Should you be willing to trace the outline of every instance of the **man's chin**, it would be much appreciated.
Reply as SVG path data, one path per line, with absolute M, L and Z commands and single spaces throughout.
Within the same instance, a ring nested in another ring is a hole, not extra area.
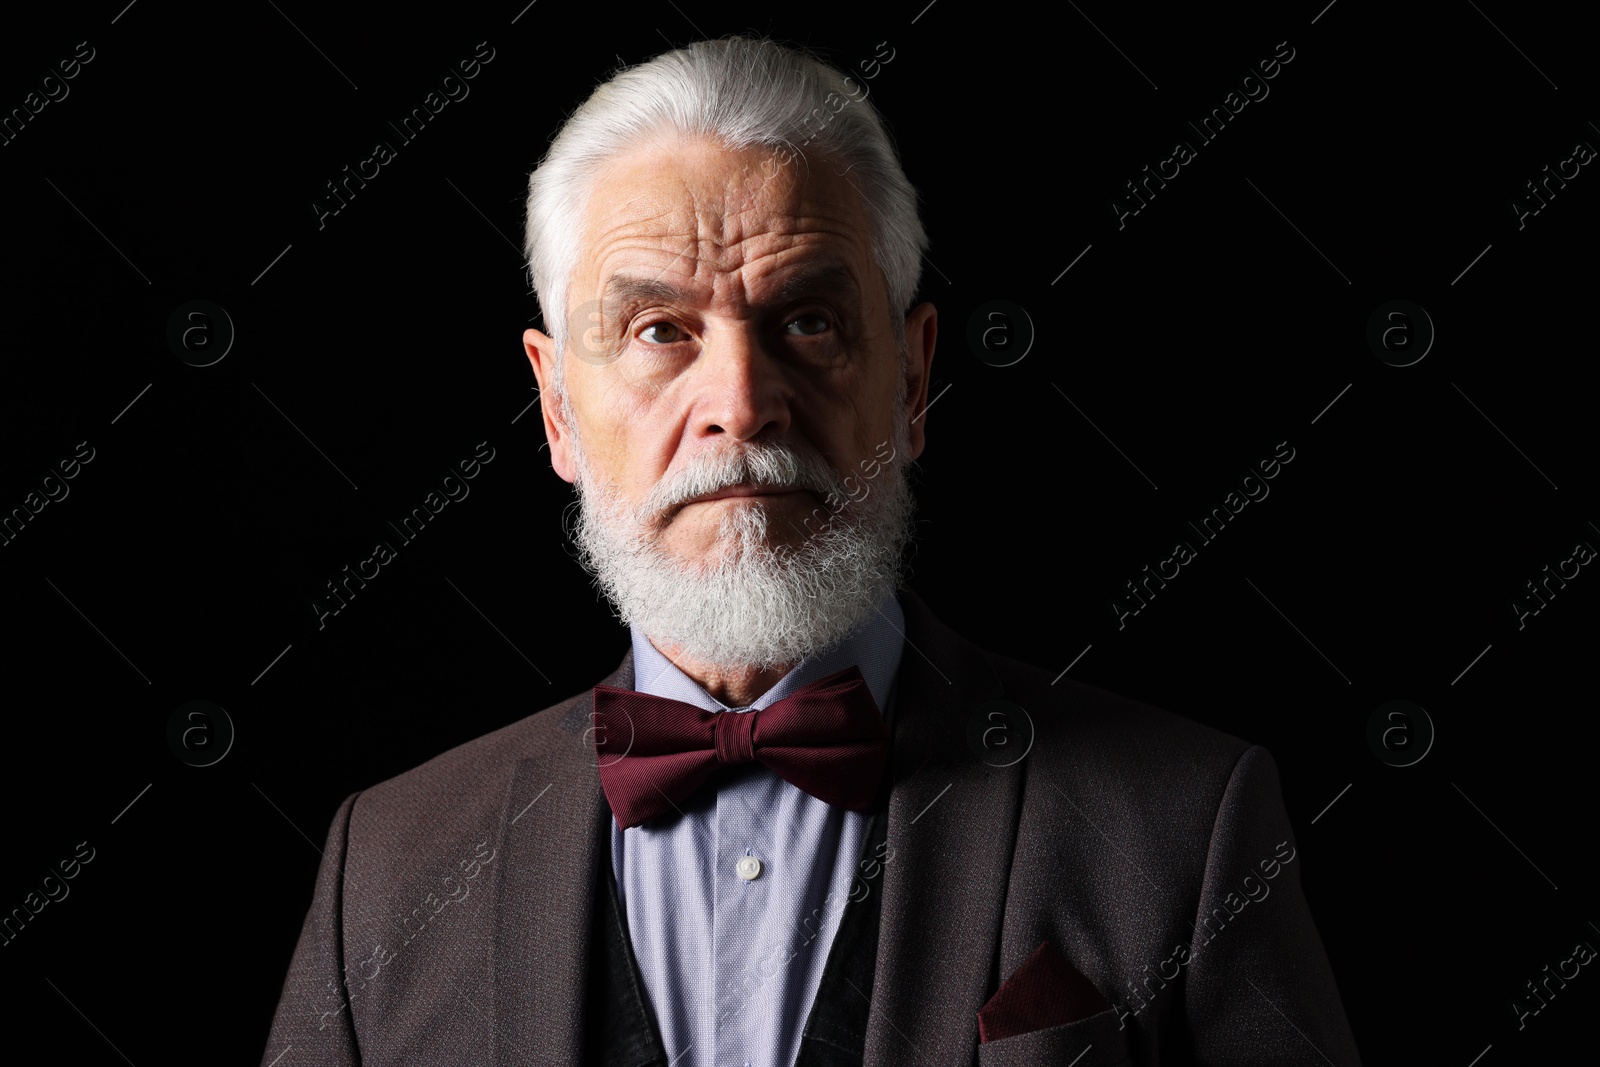
M 761 540 L 749 541 L 734 537 L 719 538 L 713 545 L 691 556 L 686 556 L 677 552 L 668 552 L 668 559 L 679 574 L 688 579 L 704 579 L 716 574 L 757 567 L 772 570 L 795 557 L 805 540 L 803 536 L 784 538 L 770 534 Z

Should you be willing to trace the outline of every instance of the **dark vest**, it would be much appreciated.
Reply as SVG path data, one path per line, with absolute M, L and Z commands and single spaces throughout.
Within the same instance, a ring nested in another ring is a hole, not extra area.
M 864 898 L 847 900 L 825 964 L 817 994 L 802 1033 L 796 1067 L 861 1067 L 877 952 L 883 867 L 867 862 L 882 856 L 887 824 L 886 792 L 871 814 L 855 874 L 869 888 Z M 645 986 L 638 969 L 618 897 L 610 854 L 610 815 L 607 811 L 601 862 L 606 876 L 598 881 L 593 915 L 588 986 L 585 996 L 585 1036 L 584 1067 L 670 1067 Z

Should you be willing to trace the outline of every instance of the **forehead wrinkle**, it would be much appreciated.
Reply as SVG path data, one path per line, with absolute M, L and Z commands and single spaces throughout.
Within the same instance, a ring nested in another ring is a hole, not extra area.
M 845 220 L 818 216 L 770 216 L 757 226 L 728 238 L 726 224 L 720 240 L 703 234 L 700 242 L 703 252 L 697 259 L 697 267 L 702 265 L 715 273 L 742 276 L 752 268 L 757 268 L 760 277 L 788 269 L 793 259 L 811 257 L 849 262 L 856 258 L 857 243 Z
M 865 252 L 866 267 L 873 265 L 870 250 L 862 244 L 855 192 L 795 175 L 774 182 L 747 167 L 713 180 L 695 180 L 699 172 L 641 169 L 635 157 L 618 160 L 600 185 L 608 192 L 630 181 L 644 185 L 626 199 L 597 196 L 591 201 L 600 217 L 590 216 L 590 262 L 596 266 L 596 282 L 603 286 L 618 273 L 668 281 L 685 291 L 711 292 L 715 303 L 734 302 L 753 286 L 765 289 L 764 277 L 787 271 L 795 257 L 824 252 L 858 267 Z
M 694 211 L 685 212 L 682 193 L 693 194 L 681 180 L 678 189 L 668 190 L 622 182 L 626 169 L 619 170 L 620 161 L 614 161 L 597 176 L 586 210 L 583 231 L 583 244 L 587 261 L 597 264 L 634 244 L 656 244 L 665 252 L 670 241 L 693 241 L 698 238 L 700 223 Z

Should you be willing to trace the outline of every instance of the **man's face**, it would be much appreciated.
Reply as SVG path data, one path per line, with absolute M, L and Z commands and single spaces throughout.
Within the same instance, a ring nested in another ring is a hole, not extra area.
M 922 413 L 935 334 L 934 308 L 923 304 L 906 318 L 907 357 L 902 375 L 886 286 L 870 249 L 871 220 L 853 185 L 827 162 L 777 164 L 770 149 L 728 150 L 716 142 L 663 137 L 614 158 L 600 174 L 583 221 L 583 251 L 567 292 L 570 339 L 563 370 L 573 426 L 562 425 L 554 404 L 542 404 L 554 468 L 569 482 L 579 477 L 573 429 L 581 439 L 581 456 L 593 481 L 630 507 L 662 548 L 689 569 L 714 566 L 726 556 L 738 509 L 765 509 L 768 545 L 798 547 L 829 507 L 819 491 L 747 486 L 721 489 L 714 497 L 652 507 L 651 492 L 703 462 L 772 442 L 825 461 L 840 480 L 875 470 L 897 440 L 910 446 L 892 462 L 909 464 L 924 448 Z M 543 393 L 551 392 L 555 346 L 550 338 L 530 329 L 524 340 Z

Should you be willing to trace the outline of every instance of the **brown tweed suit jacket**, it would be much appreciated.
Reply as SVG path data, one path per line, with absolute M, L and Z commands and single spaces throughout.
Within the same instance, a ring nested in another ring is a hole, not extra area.
M 1172 714 L 983 651 L 940 623 L 914 593 L 902 593 L 907 630 L 894 717 L 887 861 L 880 872 L 881 928 L 866 1042 L 866 1064 L 890 1067 L 1010 1067 L 1023 1064 L 1098 1067 L 1184 1063 L 1356 1066 L 1359 1060 L 1331 970 L 1300 888 L 1299 864 L 1272 757 L 1265 750 Z M 312 901 L 262 1060 L 297 1065 L 579 1065 L 594 888 L 609 864 L 609 818 L 587 729 L 592 695 L 586 691 L 347 798 L 333 820 Z M 1114 1005 L 1090 1017 L 980 1044 L 976 1013 L 1046 939 Z M 1024 709 L 1035 733 L 1026 757 L 1003 768 L 978 757 L 968 737 L 989 723 L 985 703 L 998 697 Z M 603 683 L 632 686 L 631 652 Z

